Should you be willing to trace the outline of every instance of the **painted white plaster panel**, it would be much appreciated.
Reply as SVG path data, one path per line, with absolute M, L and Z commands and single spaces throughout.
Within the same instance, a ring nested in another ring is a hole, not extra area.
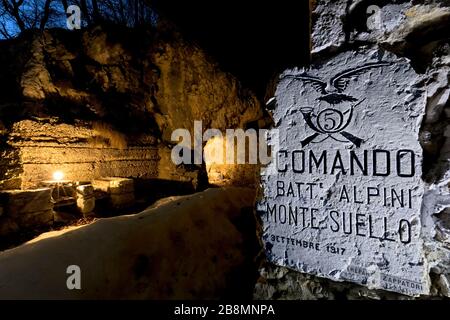
M 422 168 L 422 149 L 418 140 L 419 130 L 425 109 L 426 92 L 415 84 L 420 80 L 406 59 L 400 59 L 393 55 L 372 49 L 366 51 L 346 52 L 311 68 L 287 70 L 282 75 L 276 91 L 276 107 L 273 113 L 275 128 L 278 132 L 279 145 L 272 145 L 277 159 L 262 169 L 261 185 L 264 195 L 257 205 L 263 224 L 263 238 L 268 259 L 275 264 L 339 281 L 351 281 L 375 288 L 398 292 L 413 296 L 429 293 L 428 267 L 424 257 L 421 235 L 421 209 L 425 183 L 421 180 Z M 387 155 L 389 155 L 390 169 L 387 173 Z

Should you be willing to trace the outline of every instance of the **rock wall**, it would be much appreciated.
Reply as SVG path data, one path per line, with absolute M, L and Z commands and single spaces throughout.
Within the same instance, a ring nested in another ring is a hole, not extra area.
M 422 205 L 421 237 L 431 284 L 430 295 L 422 298 L 449 297 L 450 269 L 449 232 L 448 218 L 450 202 L 450 182 L 449 133 L 450 124 L 449 111 L 450 44 L 447 39 L 450 29 L 450 8 L 445 2 L 435 1 L 343 1 L 339 0 L 329 1 L 316 0 L 311 2 L 312 19 L 312 42 L 311 47 L 312 61 L 318 63 L 345 51 L 372 48 L 379 48 L 409 59 L 411 65 L 423 79 L 421 85 L 426 91 L 426 113 L 420 126 L 419 139 L 423 149 L 422 178 L 425 183 L 425 193 Z M 264 262 L 261 268 L 261 276 L 255 288 L 254 297 L 260 299 L 410 299 L 405 296 L 367 288 L 344 282 L 335 282 L 295 272 L 287 268 L 275 266 Z
M 252 93 L 243 89 L 232 75 L 221 71 L 218 65 L 196 46 L 184 40 L 174 27 L 163 21 L 155 30 L 139 31 L 110 26 L 80 31 L 50 30 L 40 33 L 31 31 L 21 34 L 19 38 L 0 43 L 0 64 L 4 70 L 0 76 L 0 81 L 8 84 L 1 88 L 0 109 L 0 189 L 33 188 L 40 179 L 48 179 L 54 168 L 61 167 L 70 179 L 91 179 L 106 175 L 190 181 L 197 186 L 199 172 L 205 170 L 200 166 L 174 168 L 170 160 L 171 135 L 172 131 L 178 128 L 192 130 L 195 120 L 203 121 L 203 129 L 214 127 L 221 130 L 238 127 L 244 128 L 261 117 L 262 112 L 258 101 Z
M 89 181 L 97 178 L 111 176 L 119 176 L 149 179 L 158 177 L 157 165 L 160 159 L 158 155 L 158 148 L 153 137 L 148 137 L 149 142 L 140 146 L 132 145 L 128 146 L 126 142 L 124 147 L 115 147 L 109 137 L 102 136 L 102 132 L 86 126 L 40 121 L 24 120 L 15 123 L 9 135 L 8 144 L 18 150 L 19 160 L 21 171 L 21 183 L 18 187 L 22 189 L 38 188 L 40 182 L 46 180 L 52 180 L 53 171 L 60 170 L 65 174 L 64 179 L 79 181 Z
M 58 119 L 51 119 L 23 120 L 14 123 L 8 135 L 8 150 L 3 152 L 5 156 L 3 169 L 5 178 L 0 185 L 4 189 L 30 189 L 39 187 L 40 182 L 53 179 L 52 174 L 56 171 L 63 171 L 65 179 L 76 181 L 88 181 L 103 177 L 127 177 L 145 180 L 154 179 L 159 179 L 183 182 L 192 184 L 192 188 L 196 189 L 199 185 L 199 170 L 186 170 L 175 166 L 170 158 L 170 148 L 152 135 L 143 135 L 129 138 L 122 134 L 104 125 L 99 129 L 96 123 L 83 122 L 75 124 L 61 123 Z

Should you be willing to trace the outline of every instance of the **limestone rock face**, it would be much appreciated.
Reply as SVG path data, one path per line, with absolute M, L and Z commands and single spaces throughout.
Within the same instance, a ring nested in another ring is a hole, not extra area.
M 220 70 L 219 66 L 198 47 L 184 40 L 182 36 L 172 28 L 162 26 L 148 32 L 139 32 L 113 27 L 76 31 L 52 30 L 41 33 L 28 32 L 9 42 L 0 44 L 0 64 L 3 68 L 0 81 L 9 84 L 1 88 L 0 103 L 0 188 L 34 188 L 38 180 L 47 179 L 58 165 L 76 179 L 96 178 L 104 176 L 115 176 L 164 179 L 173 172 L 183 182 L 189 181 L 197 185 L 199 168 L 185 170 L 160 161 L 170 161 L 166 150 L 176 141 L 171 141 L 171 132 L 179 127 L 192 130 L 195 120 L 203 121 L 203 128 L 243 128 L 262 117 L 260 104 L 252 93 L 243 89 L 233 76 Z M 146 168 L 142 174 L 137 171 Z
M 22 120 L 13 124 L 8 138 L 8 144 L 17 150 L 16 170 L 20 181 L 18 188 L 27 189 L 39 187 L 41 181 L 51 180 L 53 172 L 57 170 L 62 171 L 65 179 L 77 181 L 87 181 L 106 176 L 114 176 L 137 177 L 148 179 L 158 177 L 157 165 L 159 160 L 158 153 L 159 145 L 155 142 L 156 138 L 147 135 L 148 141 L 138 138 L 127 143 L 122 147 L 116 145 L 118 131 L 111 128 L 104 127 L 100 129 L 94 124 L 84 123 L 66 124 L 54 119 Z
M 158 42 L 158 51 L 153 54 L 153 61 L 160 71 L 160 77 L 157 84 L 159 88 L 155 93 L 159 113 L 158 124 L 165 140 L 170 139 L 170 135 L 174 129 L 181 128 L 192 129 L 194 120 L 202 120 L 204 128 L 215 128 L 223 130 L 230 128 L 244 128 L 246 124 L 258 120 L 262 115 L 259 103 L 251 93 L 242 89 L 237 82 L 231 75 L 221 72 L 218 66 L 208 59 L 199 48 L 190 46 L 183 42 L 178 42 L 176 46 L 166 42 Z
M 42 189 L 28 190 L 18 190 L 0 191 L 0 205 L 4 214 L 0 215 L 0 235 L 2 236 L 12 232 L 17 231 L 19 227 L 24 228 L 37 227 L 51 224 L 53 220 L 53 208 L 52 197 L 50 188 L 40 188 Z
M 266 265 L 260 271 L 261 276 L 255 286 L 254 295 L 254 300 L 334 300 L 338 299 L 363 300 L 371 299 L 376 300 L 384 299 L 397 300 L 409 300 L 413 298 L 401 295 L 381 290 L 372 290 L 362 286 L 346 283 L 331 282 L 325 279 L 306 274 L 296 272 L 284 267 L 276 267 L 272 265 Z
M 124 178 L 104 177 L 106 178 L 97 179 L 93 181 L 93 187 L 107 193 L 115 194 L 134 193 L 134 187 L 133 180 Z
M 251 297 L 256 271 L 252 258 L 257 251 L 257 240 L 254 234 L 254 217 L 252 209 L 255 195 L 253 190 L 242 188 L 207 189 L 191 196 L 176 197 L 160 202 L 139 214 L 103 219 L 82 227 L 73 227 L 60 231 L 45 234 L 19 247 L 0 253 L 0 298 L 17 299 L 208 299 L 228 297 Z M 67 276 L 66 271 L 69 265 L 78 265 L 81 270 L 81 290 L 68 290 L 66 284 Z
M 95 206 L 95 201 L 94 190 L 93 185 L 89 184 L 87 185 L 83 185 L 76 187 L 76 202 L 78 210 L 84 215 L 86 215 L 90 213 L 94 210 Z

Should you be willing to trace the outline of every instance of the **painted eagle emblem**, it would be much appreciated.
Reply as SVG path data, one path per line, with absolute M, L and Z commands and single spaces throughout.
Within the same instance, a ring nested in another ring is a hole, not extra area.
M 285 78 L 290 78 L 301 81 L 306 84 L 310 84 L 315 90 L 321 94 L 317 100 L 326 102 L 331 105 L 337 105 L 346 102 L 350 102 L 350 108 L 344 112 L 340 108 L 328 107 L 323 110 L 314 110 L 314 108 L 307 106 L 299 108 L 307 125 L 316 132 L 301 141 L 302 148 L 311 143 L 318 143 L 330 138 L 334 140 L 342 142 L 351 141 L 357 148 L 365 141 L 345 130 L 351 123 L 355 108 L 366 99 L 360 100 L 343 92 L 347 89 L 351 79 L 360 75 L 372 69 L 390 65 L 390 62 L 380 61 L 378 62 L 368 63 L 361 66 L 345 70 L 331 77 L 327 82 L 307 74 L 293 75 L 286 75 Z M 326 136 L 319 141 L 315 141 L 321 134 Z
M 285 78 L 291 78 L 302 81 L 306 84 L 310 84 L 315 90 L 321 94 L 318 100 L 327 102 L 333 105 L 345 102 L 354 102 L 359 100 L 343 92 L 348 86 L 351 79 L 364 73 L 372 69 L 390 65 L 391 63 L 382 61 L 380 62 L 370 63 L 354 68 L 345 70 L 331 77 L 328 81 L 324 81 L 316 77 L 310 76 L 306 74 L 300 75 L 286 75 Z

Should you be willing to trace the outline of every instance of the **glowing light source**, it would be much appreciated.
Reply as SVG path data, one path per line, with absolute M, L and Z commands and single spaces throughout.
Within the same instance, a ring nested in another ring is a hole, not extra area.
M 58 170 L 59 171 L 55 171 L 53 174 L 53 178 L 55 181 L 59 181 L 63 180 L 64 176 L 64 173 L 63 172 Z

